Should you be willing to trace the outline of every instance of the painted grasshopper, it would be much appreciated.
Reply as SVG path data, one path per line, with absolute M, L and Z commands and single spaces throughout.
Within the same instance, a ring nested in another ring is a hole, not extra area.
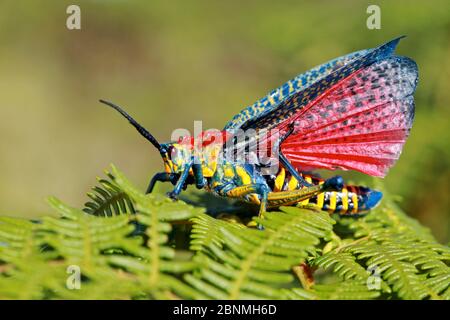
M 159 150 L 166 171 L 158 173 L 151 179 L 147 192 L 151 192 L 156 182 L 171 182 L 175 188 L 167 195 L 174 199 L 190 184 L 219 196 L 237 198 L 259 205 L 259 214 L 263 215 L 266 210 L 284 205 L 313 204 L 322 209 L 342 214 L 359 214 L 372 208 L 378 204 L 382 196 L 381 192 L 360 186 L 347 186 L 339 175 L 322 181 L 318 176 L 303 173 L 312 169 L 333 169 L 355 170 L 374 176 L 383 177 L 399 157 L 412 125 L 414 116 L 414 94 L 418 76 L 416 64 L 411 59 L 394 55 L 394 51 L 400 37 L 376 48 L 358 51 L 327 62 L 289 81 L 235 116 L 217 136 L 205 131 L 200 135 L 198 144 L 195 138 L 186 136 L 175 142 L 161 144 L 144 128 L 118 106 L 110 102 L 100 100 L 120 113 L 149 141 Z M 249 162 L 248 158 L 236 159 L 227 155 L 228 142 L 237 150 L 263 145 L 275 152 L 279 161 L 278 169 L 270 173 L 265 173 L 265 165 L 259 161 Z M 238 131 L 253 130 L 253 137 L 237 143 Z M 267 134 L 267 130 L 276 130 L 277 134 Z

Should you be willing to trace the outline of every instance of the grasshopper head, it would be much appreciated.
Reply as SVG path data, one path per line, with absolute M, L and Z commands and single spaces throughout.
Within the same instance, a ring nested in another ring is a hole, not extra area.
M 170 173 L 181 174 L 187 164 L 193 160 L 195 164 L 200 164 L 204 178 L 209 178 L 213 176 L 216 170 L 220 155 L 223 143 L 217 133 L 205 131 L 200 134 L 196 139 L 190 136 L 181 136 L 177 142 L 162 144 L 162 149 L 161 153 L 165 166 L 165 172 Z
M 188 164 L 192 157 L 192 150 L 191 146 L 185 144 L 177 143 L 168 143 L 162 144 L 162 148 L 160 151 L 164 164 L 165 170 L 168 174 L 169 173 L 181 174 L 184 169 L 185 165 Z

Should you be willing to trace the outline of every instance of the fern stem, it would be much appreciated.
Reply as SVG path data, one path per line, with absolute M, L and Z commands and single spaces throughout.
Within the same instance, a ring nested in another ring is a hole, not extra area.
M 292 268 L 292 269 L 294 273 L 297 277 L 301 283 L 303 288 L 306 290 L 310 290 L 312 286 L 313 286 L 315 282 L 313 272 L 314 274 L 314 270 L 310 266 L 305 263 L 301 264 Z

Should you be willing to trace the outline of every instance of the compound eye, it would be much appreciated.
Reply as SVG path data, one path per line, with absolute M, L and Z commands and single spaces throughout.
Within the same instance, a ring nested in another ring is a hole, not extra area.
M 168 150 L 168 155 L 171 160 L 177 157 L 178 155 L 178 150 L 172 146 L 170 146 Z

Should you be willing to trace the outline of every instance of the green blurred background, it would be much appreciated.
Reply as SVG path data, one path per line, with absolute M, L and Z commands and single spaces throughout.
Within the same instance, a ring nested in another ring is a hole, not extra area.
M 33 217 L 50 212 L 43 198 L 52 194 L 75 206 L 82 206 L 86 193 L 110 163 L 114 163 L 143 189 L 153 172 L 162 168 L 158 153 L 119 116 L 96 101 L 104 97 L 124 106 L 161 140 L 168 140 L 173 128 L 193 129 L 193 120 L 203 120 L 204 128 L 220 128 L 236 113 L 295 75 L 332 58 L 357 50 L 375 46 L 403 34 L 409 36 L 400 43 L 397 53 L 413 58 L 419 65 L 420 81 L 416 96 L 416 121 L 401 158 L 385 180 L 386 189 L 402 197 L 401 205 L 407 213 L 431 228 L 440 241 L 448 243 L 450 231 L 449 187 L 450 149 L 449 111 L 450 103 L 450 5 L 448 1 L 236 1 L 60 1 L 20 1 L 3 0 L 0 5 L 0 97 L 1 105 L 0 128 L 0 213 L 7 215 Z M 66 9 L 69 4 L 77 4 L 81 7 L 82 29 L 70 31 L 66 27 Z M 381 8 L 381 30 L 368 30 L 366 26 L 368 4 L 378 4 Z M 347 178 L 363 181 L 368 179 L 362 175 L 346 174 Z

